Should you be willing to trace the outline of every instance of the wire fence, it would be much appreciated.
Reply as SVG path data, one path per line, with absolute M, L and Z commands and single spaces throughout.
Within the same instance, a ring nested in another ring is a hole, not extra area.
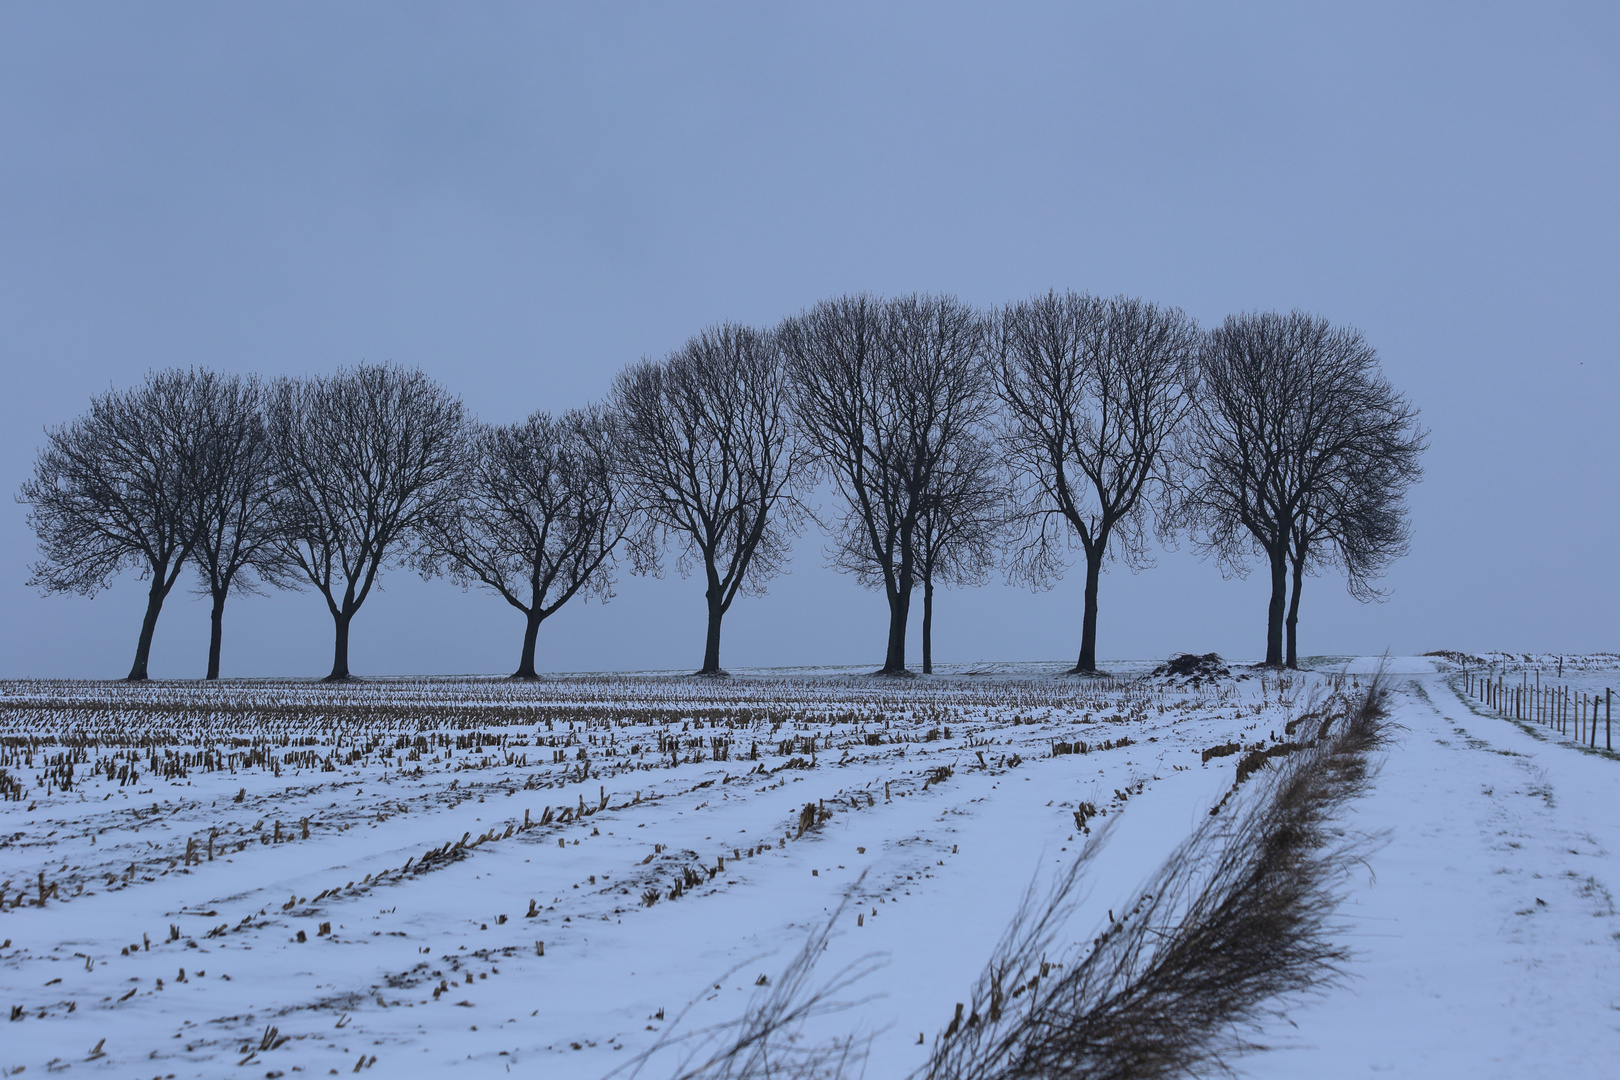
M 1504 717 L 1540 724 L 1577 743 L 1595 749 L 1598 745 L 1598 733 L 1601 725 L 1604 750 L 1612 750 L 1612 688 L 1605 688 L 1602 694 L 1573 689 L 1567 685 L 1541 684 L 1540 672 L 1522 674 L 1517 685 L 1502 676 L 1483 676 L 1464 671 L 1467 696 Z

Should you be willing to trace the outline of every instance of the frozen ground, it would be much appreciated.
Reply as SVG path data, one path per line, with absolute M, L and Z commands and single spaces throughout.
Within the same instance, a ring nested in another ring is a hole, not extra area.
M 1463 696 L 1464 678 L 1455 667 L 1441 662 L 1442 674 L 1407 680 L 1393 718 L 1402 726 L 1375 786 L 1355 807 L 1353 825 L 1386 837 L 1342 906 L 1343 937 L 1357 950 L 1349 981 L 1277 1023 L 1265 1038 L 1278 1050 L 1245 1059 L 1245 1071 L 1257 1077 L 1455 1076 L 1460 1077 L 1610 1077 L 1620 1074 L 1620 925 L 1611 890 L 1620 885 L 1620 758 L 1575 746 L 1569 734 L 1535 723 L 1514 723 Z M 1590 693 L 1620 686 L 1620 672 L 1583 662 L 1565 669 L 1565 681 Z M 1515 683 L 1523 668 L 1507 667 Z
M 1087 802 L 1115 822 L 1072 933 L 1086 941 L 1232 785 L 1236 756 L 1202 759 L 1211 746 L 1274 742 L 1311 698 L 1376 666 L 1372 659 L 1322 658 L 1315 672 L 1282 681 L 1239 669 L 1217 682 L 1144 678 L 1150 665 L 1121 665 L 1116 682 L 1076 682 L 1038 665 L 999 665 L 897 683 L 829 669 L 745 673 L 725 682 L 636 675 L 523 684 L 489 680 L 380 681 L 337 687 L 285 682 L 151 684 L 0 683 L 1 768 L 23 797 L 0 802 L 0 1008 L 16 1018 L 0 1029 L 0 1068 L 135 1077 L 323 1075 L 370 1069 L 602 1077 L 652 1045 L 690 1003 L 683 1030 L 732 1018 L 844 902 L 821 972 L 873 955 L 881 965 L 844 996 L 860 1003 L 819 1023 L 873 1035 L 868 1077 L 900 1077 L 923 1062 L 1036 874 L 1066 866 L 1086 838 L 1074 816 Z M 1378 780 L 1344 823 L 1384 837 L 1350 885 L 1337 933 L 1357 952 L 1345 981 L 1280 1017 L 1240 1068 L 1255 1075 L 1610 1076 L 1620 1019 L 1620 929 L 1608 890 L 1620 883 L 1620 761 L 1463 699 L 1457 663 L 1396 659 L 1395 734 Z M 1617 680 L 1597 662 L 1565 667 L 1587 692 Z

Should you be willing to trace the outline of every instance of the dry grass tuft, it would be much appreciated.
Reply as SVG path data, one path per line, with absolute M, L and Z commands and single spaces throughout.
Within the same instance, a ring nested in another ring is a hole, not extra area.
M 1370 776 L 1366 755 L 1380 745 L 1386 690 L 1380 674 L 1359 699 L 1341 698 L 1318 738 L 1281 761 L 1248 814 L 1210 819 L 1182 845 L 1125 909 L 1082 952 L 1065 951 L 1058 938 L 1079 900 L 1081 871 L 1104 838 L 1100 834 L 1043 901 L 1028 897 L 972 994 L 970 1011 L 938 1038 L 924 1075 L 931 1080 L 1031 1080 L 1062 1076 L 1124 1080 L 1181 1075 L 1200 1068 L 1228 1069 L 1228 1059 L 1254 1046 L 1244 1039 L 1278 998 L 1310 990 L 1338 977 L 1348 953 L 1327 939 L 1327 920 L 1337 904 L 1343 874 L 1360 849 L 1325 829 L 1332 814 L 1365 788 Z
M 861 1073 L 873 1035 L 850 1035 L 819 1042 L 804 1040 L 804 1026 L 813 1019 L 860 1006 L 870 999 L 843 1001 L 841 996 L 884 963 L 881 954 L 864 955 L 821 983 L 812 982 L 814 968 L 848 902 L 847 898 L 824 924 L 811 934 L 798 954 L 775 980 L 762 975 L 753 983 L 757 990 L 748 1010 L 736 1020 L 677 1034 L 681 1021 L 702 996 L 685 1006 L 653 1047 L 607 1075 L 606 1080 L 623 1074 L 632 1080 L 651 1062 L 661 1063 L 673 1054 L 677 1063 L 668 1072 L 672 1080 L 828 1080 Z M 742 969 L 753 965 L 757 958 L 740 963 L 715 982 L 723 983 Z

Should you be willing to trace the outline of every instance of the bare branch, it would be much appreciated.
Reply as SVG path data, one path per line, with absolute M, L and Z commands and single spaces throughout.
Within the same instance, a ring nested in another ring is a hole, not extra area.
M 264 417 L 265 391 L 256 377 L 223 376 L 199 388 L 197 403 L 204 447 L 202 496 L 204 500 L 200 536 L 193 555 L 201 591 L 212 599 L 210 648 L 207 679 L 219 678 L 224 604 L 232 589 L 259 593 L 261 584 L 280 586 L 290 584 L 295 569 L 286 554 L 274 501 L 274 461 Z
M 218 391 L 222 376 L 195 369 L 150 373 L 141 386 L 127 391 L 111 391 L 92 400 L 90 411 L 73 422 L 47 432 L 47 442 L 36 461 L 33 477 L 22 486 L 18 499 L 32 508 L 28 519 L 39 540 L 41 559 L 34 564 L 29 583 L 46 592 L 73 592 L 92 596 L 126 568 L 134 567 L 150 582 L 147 608 L 129 680 L 146 679 L 151 641 L 161 606 L 200 539 L 205 503 L 211 484 L 207 401 Z
M 1187 452 L 1197 471 L 1180 508 L 1183 524 L 1193 527 L 1195 546 L 1230 572 L 1242 570 L 1250 553 L 1261 555 L 1269 565 L 1272 589 L 1266 656 L 1267 665 L 1284 665 L 1284 625 L 1288 623 L 1287 665 L 1297 666 L 1295 639 L 1300 581 L 1306 568 L 1336 563 L 1345 567 L 1352 596 L 1372 597 L 1367 581 L 1405 550 L 1407 531 L 1403 494 L 1421 476 L 1420 457 L 1428 438 L 1416 422 L 1417 412 L 1379 373 L 1376 353 L 1358 332 L 1297 311 L 1287 315 L 1259 313 L 1231 317 L 1208 335 L 1200 357 L 1201 407 L 1195 415 Z M 1295 572 L 1292 604 L 1286 597 L 1290 568 Z
M 869 586 L 882 586 L 890 608 L 889 638 L 883 673 L 905 673 L 905 634 L 913 587 L 922 578 L 923 518 L 933 512 L 937 526 L 945 522 L 953 492 L 965 498 L 978 493 L 978 479 L 966 465 L 989 420 L 993 399 L 986 349 L 988 336 L 985 320 L 955 297 L 909 296 L 886 301 L 862 294 L 827 301 L 784 323 L 780 330 L 800 429 L 846 503 L 834 532 L 833 564 Z
M 349 678 L 347 645 L 350 621 L 368 596 L 383 566 L 403 553 L 403 545 L 451 499 L 463 430 L 462 403 L 419 371 L 365 364 L 330 375 L 275 383 L 269 414 L 269 428 L 276 461 L 276 508 L 284 530 L 284 552 L 326 600 L 337 630 L 331 679 Z
M 1077 546 L 1085 554 L 1087 573 L 1081 647 L 1075 672 L 1095 672 L 1098 577 L 1105 559 L 1115 555 L 1134 568 L 1148 564 L 1148 519 L 1162 516 L 1172 479 L 1171 443 L 1192 407 L 1198 331 L 1183 312 L 1126 297 L 1104 299 L 1070 292 L 1008 306 L 998 322 L 998 390 L 1006 411 L 1002 440 L 1019 480 L 1021 539 L 1011 561 L 1011 574 L 1040 588 L 1063 574 L 1067 552 Z
M 619 375 L 612 398 L 623 427 L 623 460 L 625 473 L 643 522 L 638 570 L 655 572 L 657 539 L 679 545 L 678 568 L 684 574 L 696 563 L 704 570 L 709 628 L 701 674 L 719 674 L 720 623 L 739 592 L 762 593 L 766 582 L 783 568 L 799 519 L 797 496 L 806 465 L 790 425 L 780 353 L 774 337 L 746 327 L 725 324 L 701 332 L 663 362 L 642 361 Z
M 618 459 L 619 432 L 616 420 L 600 409 L 570 411 L 557 419 L 538 411 L 522 423 L 505 426 L 477 425 L 467 439 L 456 496 L 427 519 L 416 560 L 424 575 L 444 571 L 464 587 L 476 584 L 497 594 L 525 617 L 524 643 L 516 678 L 535 678 L 536 637 L 542 623 L 575 596 L 611 598 L 613 553 L 631 525 Z

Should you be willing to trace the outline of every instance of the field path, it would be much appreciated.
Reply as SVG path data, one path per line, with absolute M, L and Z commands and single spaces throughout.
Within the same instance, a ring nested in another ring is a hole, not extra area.
M 1372 791 L 1352 806 L 1349 824 L 1387 837 L 1351 883 L 1340 939 L 1355 951 L 1347 982 L 1275 1025 L 1264 1038 L 1279 1049 L 1243 1059 L 1242 1072 L 1257 1077 L 1338 1077 L 1608 1078 L 1620 1071 L 1620 926 L 1611 891 L 1620 886 L 1620 763 L 1534 736 L 1505 720 L 1476 713 L 1443 676 L 1411 677 L 1399 688 L 1393 718 L 1400 726 Z

